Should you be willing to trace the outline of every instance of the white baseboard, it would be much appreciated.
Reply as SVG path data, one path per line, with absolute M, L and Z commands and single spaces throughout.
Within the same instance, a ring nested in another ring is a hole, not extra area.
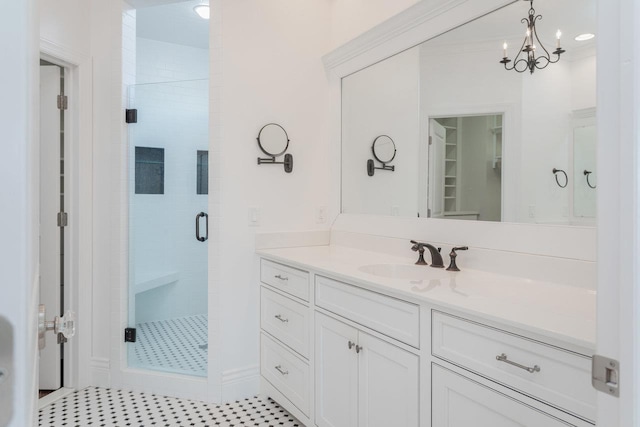
M 222 375 L 222 402 L 230 402 L 255 396 L 259 393 L 260 387 L 259 365 L 252 365 L 247 367 L 225 371 Z
M 98 387 L 110 387 L 111 385 L 110 360 L 106 358 L 91 358 L 89 367 L 90 371 L 91 385 Z

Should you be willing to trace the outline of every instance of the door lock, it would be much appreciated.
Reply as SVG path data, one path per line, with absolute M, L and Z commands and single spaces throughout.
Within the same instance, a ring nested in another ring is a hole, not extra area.
M 41 350 L 46 346 L 45 333 L 48 331 L 52 331 L 60 337 L 61 336 L 65 340 L 74 336 L 75 334 L 75 313 L 70 310 L 68 310 L 63 317 L 56 316 L 53 321 L 46 321 L 46 307 L 43 304 L 39 305 L 38 320 L 38 341 L 39 349 Z

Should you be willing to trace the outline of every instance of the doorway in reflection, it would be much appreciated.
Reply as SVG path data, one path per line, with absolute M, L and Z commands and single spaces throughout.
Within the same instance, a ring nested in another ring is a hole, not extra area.
M 430 142 L 429 147 L 429 213 L 432 218 L 439 218 L 491 221 L 502 221 L 502 178 L 503 114 L 486 115 L 430 118 L 429 123 Z

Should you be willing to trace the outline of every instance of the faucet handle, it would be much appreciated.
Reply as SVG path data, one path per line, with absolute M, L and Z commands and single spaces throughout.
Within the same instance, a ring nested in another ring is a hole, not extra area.
M 450 264 L 448 268 L 445 270 L 452 271 L 459 271 L 461 270 L 457 267 L 456 260 L 457 255 L 456 251 L 465 250 L 469 250 L 468 246 L 463 246 L 459 247 L 453 247 L 449 255 L 450 257 Z

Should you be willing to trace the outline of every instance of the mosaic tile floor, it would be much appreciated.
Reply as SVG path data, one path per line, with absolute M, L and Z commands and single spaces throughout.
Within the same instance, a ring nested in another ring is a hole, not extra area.
M 139 427 L 218 426 L 305 427 L 272 399 L 256 397 L 222 405 L 209 404 L 191 400 L 163 397 L 149 394 L 90 387 L 62 398 L 40 410 L 39 415 L 39 427 L 60 427 L 64 426 L 77 427 L 99 426 L 110 427 L 133 426 Z
M 155 369 L 169 372 L 200 376 L 207 376 L 207 315 L 197 315 L 165 320 L 142 323 L 136 324 L 136 343 L 133 343 L 133 360 L 130 360 L 130 365 L 135 367 Z

